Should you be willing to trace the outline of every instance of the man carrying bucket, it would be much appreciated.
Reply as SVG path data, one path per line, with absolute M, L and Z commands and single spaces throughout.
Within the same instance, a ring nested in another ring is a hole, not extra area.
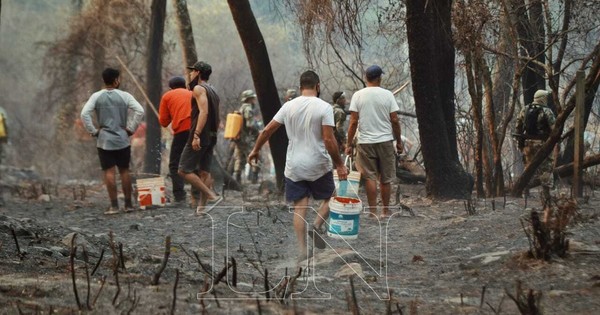
M 293 223 L 294 228 L 299 244 L 300 260 L 305 259 L 308 255 L 305 237 L 306 233 L 305 219 L 310 195 L 316 200 L 323 200 L 313 224 L 308 233 L 314 239 L 314 245 L 318 248 L 325 248 L 325 243 L 321 236 L 323 232 L 321 227 L 329 215 L 329 201 L 335 189 L 331 167 L 332 159 L 335 166 L 339 179 L 344 181 L 347 177 L 347 170 L 339 154 L 337 143 L 333 131 L 334 121 L 333 112 L 330 105 L 319 98 L 320 90 L 320 81 L 318 75 L 313 71 L 305 71 L 300 78 L 301 96 L 286 102 L 260 134 L 254 147 L 248 158 L 248 163 L 256 163 L 261 148 L 281 125 L 285 125 L 287 135 L 289 139 L 286 158 L 285 175 L 285 183 L 286 199 L 294 204 L 294 217 Z
M 403 150 L 399 120 L 397 114 L 399 108 L 392 92 L 380 87 L 383 73 L 382 69 L 376 65 L 368 67 L 365 73 L 368 86 L 358 91 L 353 95 L 349 109 L 351 114 L 347 139 L 346 154 L 351 156 L 354 145 L 353 140 L 358 128 L 357 146 L 357 161 L 356 165 L 362 176 L 366 181 L 366 190 L 371 218 L 377 216 L 377 182 L 379 178 L 383 208 L 381 218 L 392 216 L 389 207 L 391 191 L 391 184 L 396 178 L 395 151 L 402 154 Z M 397 140 L 395 149 L 393 144 L 393 140 Z

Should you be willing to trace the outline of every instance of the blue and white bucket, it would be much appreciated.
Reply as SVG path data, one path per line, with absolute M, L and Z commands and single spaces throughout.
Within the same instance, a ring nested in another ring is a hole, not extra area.
M 362 204 L 361 199 L 337 196 L 331 199 L 329 203 L 330 211 L 328 229 L 328 236 L 333 238 L 344 239 L 356 239 L 358 236 L 360 215 L 362 211 Z

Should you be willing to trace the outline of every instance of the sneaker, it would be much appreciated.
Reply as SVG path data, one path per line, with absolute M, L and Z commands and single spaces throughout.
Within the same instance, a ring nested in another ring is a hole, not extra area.
M 313 239 L 314 245 L 316 248 L 321 249 L 325 249 L 326 247 L 326 243 L 321 235 L 325 232 L 321 230 L 321 229 L 314 226 L 313 226 L 308 230 L 308 235 Z
M 119 209 L 111 206 L 112 207 L 110 207 L 103 213 L 106 215 L 112 215 L 117 214 L 119 213 Z
M 223 197 L 220 195 L 219 194 L 217 198 L 213 200 L 209 200 L 205 208 L 205 211 L 203 212 L 207 213 L 209 212 L 215 207 L 223 201 Z

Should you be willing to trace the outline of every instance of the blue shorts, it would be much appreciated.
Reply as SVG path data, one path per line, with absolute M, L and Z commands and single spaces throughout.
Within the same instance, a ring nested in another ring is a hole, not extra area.
M 301 181 L 295 182 L 286 177 L 285 180 L 285 192 L 287 201 L 292 202 L 297 201 L 303 198 L 312 196 L 316 200 L 330 199 L 335 189 L 333 174 L 331 171 L 314 181 Z

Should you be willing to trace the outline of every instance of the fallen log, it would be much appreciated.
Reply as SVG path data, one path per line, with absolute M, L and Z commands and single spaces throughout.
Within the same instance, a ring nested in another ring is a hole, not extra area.
M 425 170 L 416 161 L 412 160 L 402 159 L 397 160 L 396 177 L 405 183 L 411 184 L 424 183 L 426 180 Z
M 573 162 L 568 164 L 562 165 L 556 168 L 553 172 L 562 178 L 568 177 L 573 175 Z M 587 168 L 598 165 L 600 164 L 600 154 L 595 154 L 597 155 L 588 156 L 584 158 L 582 166 L 584 169 Z M 534 178 L 529 186 L 530 188 L 538 186 L 542 183 L 538 178 Z

